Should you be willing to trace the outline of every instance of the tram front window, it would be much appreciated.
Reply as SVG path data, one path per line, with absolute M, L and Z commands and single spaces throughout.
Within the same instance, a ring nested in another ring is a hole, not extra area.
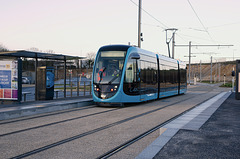
M 122 74 L 123 64 L 124 66 L 124 61 L 126 53 L 125 51 L 101 51 L 103 52 L 99 52 L 99 53 L 96 60 L 95 61 L 95 67 L 93 80 L 94 88 L 94 92 L 96 96 L 100 98 L 105 99 L 109 98 L 116 94 L 118 90 Z
M 96 61 L 94 73 L 94 81 L 92 81 L 96 84 L 119 84 L 121 78 L 124 61 L 125 56 L 126 52 L 124 51 L 103 51 L 99 53 L 97 58 Z

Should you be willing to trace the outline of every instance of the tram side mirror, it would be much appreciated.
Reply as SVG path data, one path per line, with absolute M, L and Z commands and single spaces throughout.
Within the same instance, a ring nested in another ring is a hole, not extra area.
M 132 53 L 130 56 L 131 59 L 136 59 L 136 60 L 140 59 L 140 55 L 137 53 Z
M 235 74 L 235 71 L 232 71 L 232 75 L 234 78 Z

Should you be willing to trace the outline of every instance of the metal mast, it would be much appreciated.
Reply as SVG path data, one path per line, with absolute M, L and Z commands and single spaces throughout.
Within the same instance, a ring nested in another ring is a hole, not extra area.
M 176 45 L 174 46 L 181 47 L 189 47 L 189 56 L 183 56 L 185 57 L 189 57 L 189 75 L 188 76 L 189 80 L 189 84 L 190 84 L 191 74 L 190 76 L 191 66 L 191 57 L 195 57 L 190 55 L 194 53 L 191 53 L 191 47 L 213 47 L 228 46 L 226 47 L 235 46 L 233 45 L 192 45 L 190 40 L 189 45 Z M 210 82 L 212 82 L 212 66 L 211 69 L 211 73 Z M 212 55 L 211 57 L 211 62 L 212 60 Z
M 175 40 L 175 32 L 179 29 L 173 28 L 167 28 L 169 29 L 165 29 L 166 33 L 166 44 L 168 45 L 168 49 L 169 57 L 171 57 L 170 52 L 170 46 L 169 45 L 172 40 L 172 58 L 174 58 L 174 54 Z M 172 31 L 173 32 L 171 37 L 169 40 L 168 37 L 167 31 Z
M 142 4 L 142 0 L 139 0 L 139 8 L 138 21 L 138 47 L 141 48 L 141 12 Z

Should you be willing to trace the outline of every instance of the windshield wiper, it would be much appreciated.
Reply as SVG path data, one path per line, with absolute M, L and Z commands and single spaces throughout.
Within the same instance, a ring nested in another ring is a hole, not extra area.
M 110 84 L 120 76 L 115 76 L 107 83 Z

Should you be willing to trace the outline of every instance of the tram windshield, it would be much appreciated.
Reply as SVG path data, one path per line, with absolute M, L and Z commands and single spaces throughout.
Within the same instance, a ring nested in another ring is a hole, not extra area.
M 123 66 L 126 53 L 126 51 L 101 51 L 103 52 L 99 52 L 96 61 L 95 59 L 95 64 L 94 77 L 93 82 L 96 84 L 119 84 L 121 79 Z

